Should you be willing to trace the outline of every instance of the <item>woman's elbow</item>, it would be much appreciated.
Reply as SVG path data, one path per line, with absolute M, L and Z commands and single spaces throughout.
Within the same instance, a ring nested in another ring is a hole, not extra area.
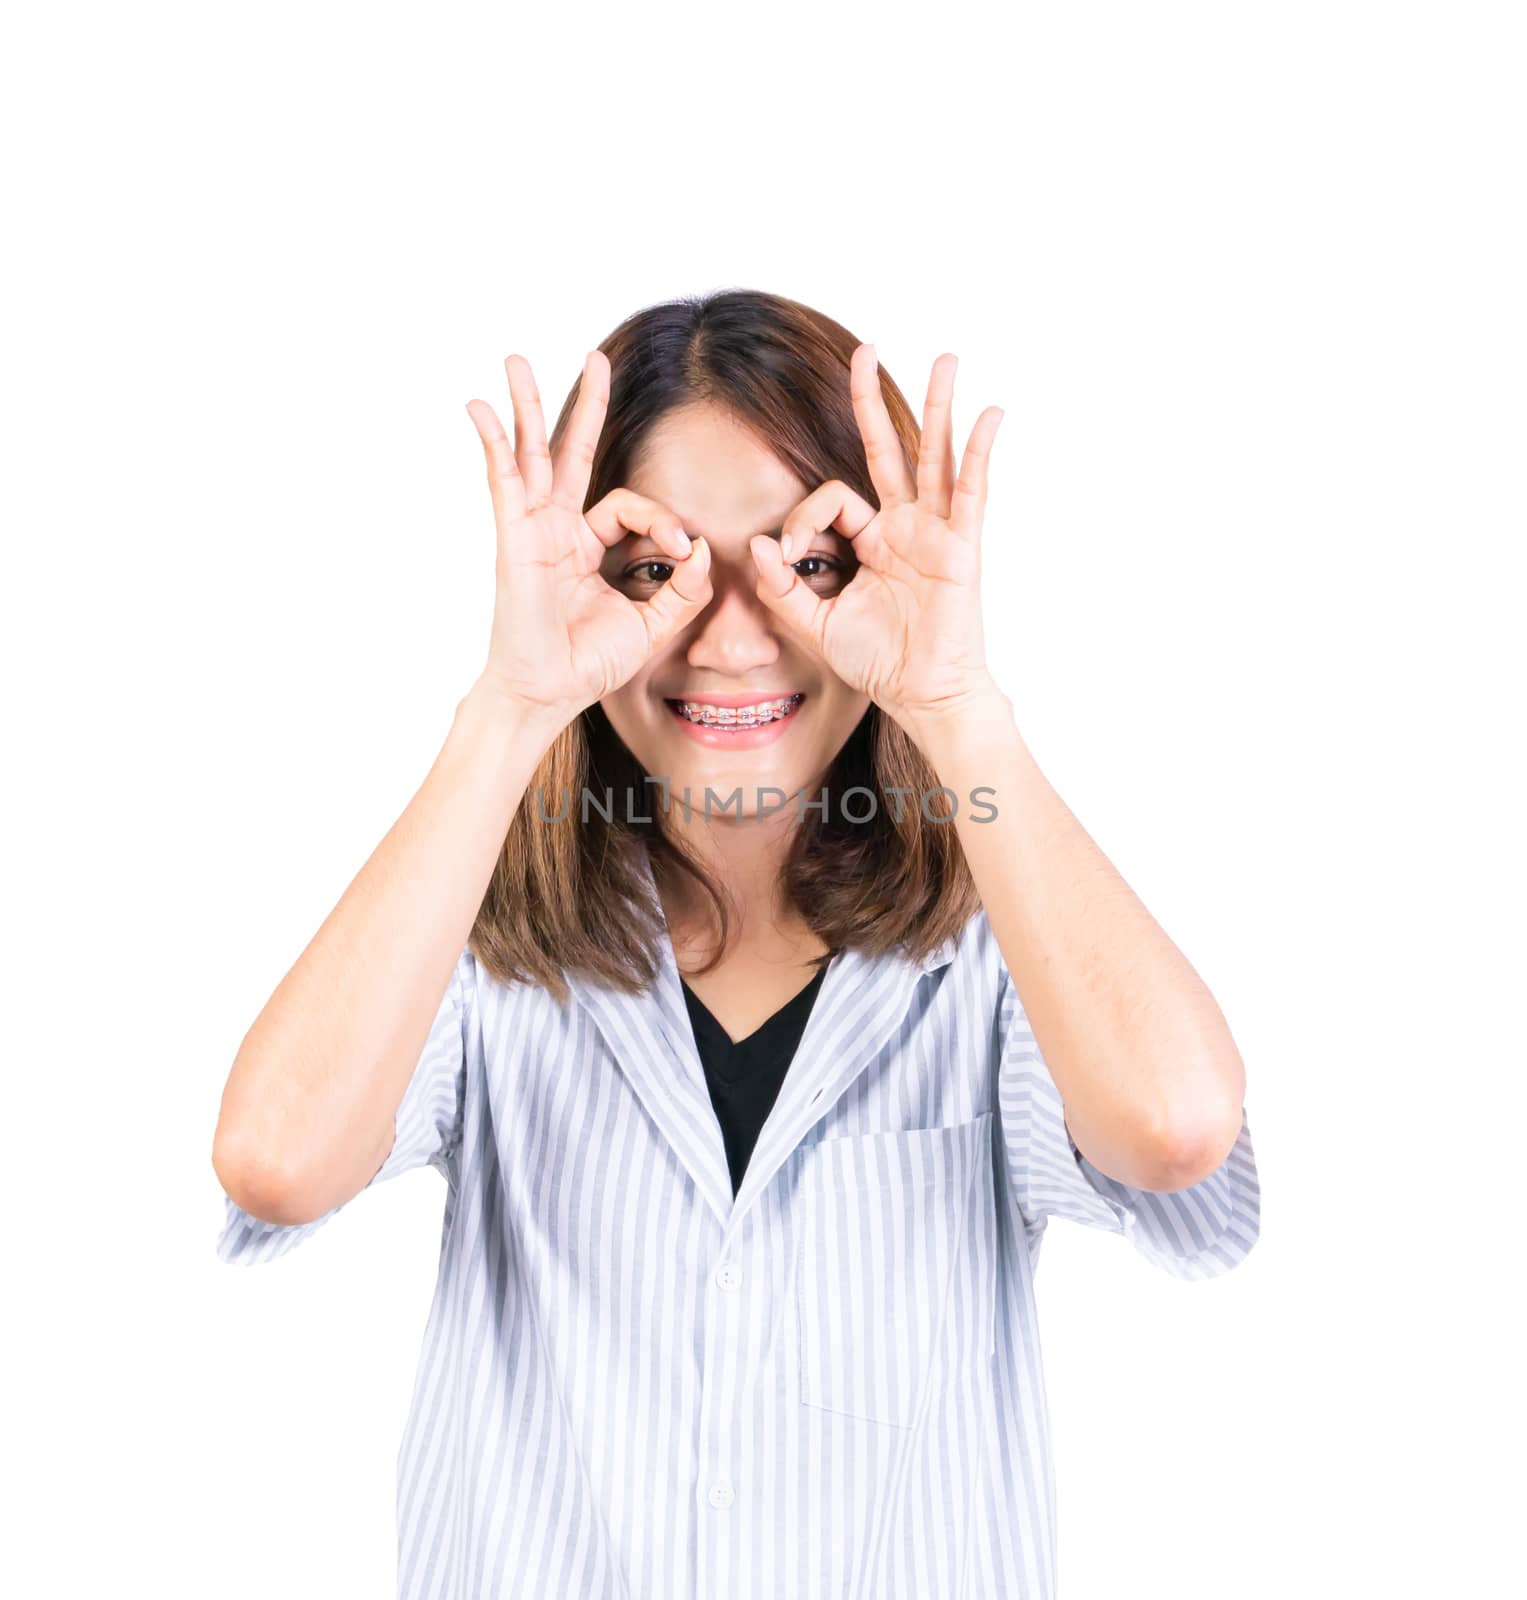
M 223 1191 L 240 1209 L 257 1220 L 280 1226 L 300 1225 L 315 1220 L 323 1211 L 315 1211 L 301 1184 L 282 1166 L 256 1151 L 220 1125 L 213 1143 L 212 1164 Z

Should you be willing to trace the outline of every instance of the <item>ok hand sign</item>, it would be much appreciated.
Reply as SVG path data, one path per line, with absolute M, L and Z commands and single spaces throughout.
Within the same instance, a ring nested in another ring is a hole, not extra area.
M 710 600 L 709 551 L 703 539 L 689 540 L 673 511 L 628 489 L 616 488 L 583 513 L 595 452 L 609 401 L 610 367 L 603 351 L 587 355 L 576 406 L 555 462 L 549 452 L 540 399 L 529 363 L 520 355 L 505 358 L 515 420 L 514 449 L 492 407 L 478 399 L 466 405 L 484 445 L 497 532 L 495 603 L 488 659 L 479 681 L 515 704 L 549 716 L 560 727 L 625 682 Z M 653 539 L 676 563 L 671 580 L 639 604 L 606 582 L 599 570 L 606 553 L 630 532 Z
M 979 414 L 955 478 L 951 438 L 951 404 L 956 358 L 948 353 L 934 362 L 926 399 L 915 483 L 885 405 L 874 346 L 861 343 L 851 357 L 850 393 L 880 507 L 878 511 L 846 484 L 832 479 L 816 488 L 786 518 L 779 541 L 760 535 L 749 541 L 759 579 L 756 593 L 798 641 L 824 659 L 834 672 L 910 730 L 920 719 L 963 706 L 988 688 L 979 598 L 979 540 L 985 508 L 989 452 L 1003 411 L 993 405 Z M 816 594 L 789 566 L 792 551 L 829 526 L 850 540 L 859 565 L 850 582 L 832 598 Z

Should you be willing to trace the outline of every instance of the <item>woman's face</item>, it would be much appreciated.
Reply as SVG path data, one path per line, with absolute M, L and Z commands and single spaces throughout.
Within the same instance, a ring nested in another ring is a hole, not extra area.
M 756 576 L 748 540 L 761 532 L 777 537 L 785 517 L 809 490 L 755 435 L 716 405 L 694 404 L 670 412 L 654 428 L 625 486 L 673 510 L 690 537 L 702 535 L 710 542 L 712 597 L 698 615 L 621 688 L 601 701 L 612 727 L 649 775 L 669 781 L 671 807 L 680 807 L 687 785 L 690 805 L 703 816 L 708 786 L 712 817 L 740 814 L 731 791 L 741 790 L 740 815 L 757 815 L 760 790 L 783 790 L 793 817 L 799 790 L 815 800 L 827 770 L 870 704 L 869 697 L 850 688 L 816 655 L 791 641 L 755 594 Z M 629 536 L 605 555 L 603 577 L 634 602 L 653 596 L 673 570 L 658 546 L 646 537 Z M 830 530 L 816 536 L 792 563 L 798 575 L 825 599 L 841 591 L 856 567 L 849 540 Z M 725 706 L 738 720 L 705 725 Z M 779 794 L 763 794 L 764 812 L 781 807 Z M 659 790 L 650 796 L 653 807 L 663 803 Z M 759 707 L 750 719 L 742 707 Z

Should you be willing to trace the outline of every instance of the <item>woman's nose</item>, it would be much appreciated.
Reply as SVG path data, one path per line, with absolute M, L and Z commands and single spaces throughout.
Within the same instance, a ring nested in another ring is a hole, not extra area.
M 722 570 L 719 561 L 712 572 L 713 597 L 696 620 L 686 654 L 689 665 L 736 676 L 773 663 L 779 657 L 779 644 L 772 615 L 754 593 L 755 578 L 750 555 L 745 572 Z

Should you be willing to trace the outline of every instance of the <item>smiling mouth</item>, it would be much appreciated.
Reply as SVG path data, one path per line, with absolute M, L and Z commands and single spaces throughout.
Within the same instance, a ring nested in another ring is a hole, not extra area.
M 740 731 L 759 727 L 791 716 L 804 699 L 804 693 L 795 694 L 739 707 L 724 707 L 697 702 L 671 699 L 665 701 L 675 715 L 698 726 L 726 731 Z

